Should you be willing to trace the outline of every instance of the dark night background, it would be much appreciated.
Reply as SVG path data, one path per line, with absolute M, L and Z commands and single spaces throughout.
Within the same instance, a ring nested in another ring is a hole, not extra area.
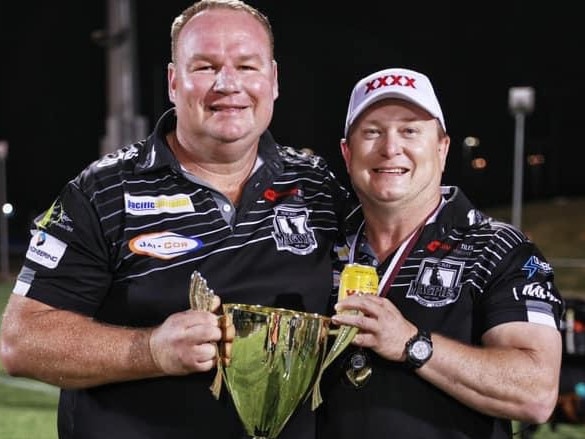
M 582 169 L 585 151 L 583 139 L 585 94 L 585 27 L 578 2 L 561 0 L 554 2 L 513 1 L 501 2 L 382 1 L 364 0 L 355 2 L 260 0 L 251 2 L 270 17 L 276 38 L 276 58 L 279 63 L 280 93 L 271 130 L 280 143 L 309 148 L 326 157 L 340 178 L 347 182 L 338 147 L 351 87 L 362 76 L 386 67 L 405 67 L 420 70 L 431 78 L 441 102 L 452 143 L 444 183 L 461 185 L 479 207 L 510 204 L 512 195 L 514 139 L 514 120 L 508 110 L 508 88 L 528 85 L 535 88 L 535 111 L 526 118 L 525 152 L 545 154 L 545 165 L 524 170 L 524 200 L 585 195 Z M 64 183 L 97 157 L 104 132 L 107 103 L 105 51 L 90 39 L 92 31 L 106 28 L 107 0 L 70 1 L 55 2 L 3 2 L 0 6 L 0 139 L 8 140 L 7 179 L 8 200 L 16 207 L 16 215 L 9 220 L 11 241 L 18 244 L 27 240 L 27 222 L 50 205 Z M 191 2 L 168 0 L 157 2 L 136 0 L 139 72 L 140 114 L 148 118 L 150 128 L 169 104 L 166 93 L 166 66 L 170 56 L 169 30 L 173 18 Z M 487 158 L 488 168 L 476 172 L 462 162 L 462 140 L 467 136 L 480 137 L 481 145 L 472 153 Z

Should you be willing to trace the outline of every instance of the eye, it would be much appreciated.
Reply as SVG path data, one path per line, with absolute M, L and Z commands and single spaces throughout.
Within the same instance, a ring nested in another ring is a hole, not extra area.
M 401 130 L 404 136 L 405 135 L 407 137 L 412 137 L 419 133 L 420 131 L 418 128 L 412 125 L 407 125 L 409 126 L 406 126 Z
M 256 66 L 249 64 L 239 65 L 239 70 L 248 71 L 254 71 L 258 70 Z
M 213 72 L 215 71 L 215 67 L 211 64 L 207 63 L 193 63 L 195 64 L 191 65 L 190 71 L 193 72 L 206 72 L 210 71 Z
M 363 137 L 367 139 L 373 139 L 378 137 L 381 135 L 381 131 L 379 129 L 375 128 L 363 128 L 362 133 Z

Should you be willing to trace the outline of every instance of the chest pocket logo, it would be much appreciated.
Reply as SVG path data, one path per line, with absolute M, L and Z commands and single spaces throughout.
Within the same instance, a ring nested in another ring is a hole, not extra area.
M 461 286 L 460 282 L 464 266 L 463 262 L 457 262 L 446 259 L 426 258 L 421 263 L 416 279 L 411 282 L 406 297 L 414 300 L 420 304 L 427 307 L 440 307 L 445 306 L 458 300 L 461 290 Z
M 316 238 L 312 229 L 308 227 L 309 211 L 305 208 L 300 209 L 279 207 L 275 209 L 275 214 L 273 223 L 274 229 L 272 235 L 279 251 L 285 250 L 295 254 L 302 255 L 310 254 L 317 246 Z

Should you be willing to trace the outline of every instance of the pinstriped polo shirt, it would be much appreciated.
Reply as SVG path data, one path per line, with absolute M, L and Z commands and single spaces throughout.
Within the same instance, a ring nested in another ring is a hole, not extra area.
M 446 336 L 470 345 L 481 345 L 481 334 L 500 324 L 519 321 L 545 325 L 558 329 L 565 304 L 554 282 L 553 269 L 534 243 L 515 227 L 489 217 L 476 209 L 462 191 L 454 186 L 443 186 L 442 191 L 444 202 L 434 220 L 427 223 L 402 264 L 398 264 L 396 274 L 388 287 L 386 296 L 406 318 L 419 328 Z M 448 439 L 496 439 L 512 437 L 510 421 L 486 416 L 460 403 L 426 381 L 400 363 L 384 360 L 369 350 L 365 352 L 373 371 L 370 380 L 364 387 L 357 389 L 346 381 L 345 374 L 356 348 L 348 348 L 327 370 L 323 384 L 322 429 L 319 437 L 325 439 L 348 439 L 358 437 Z M 372 251 L 362 238 L 362 244 L 357 243 L 356 262 L 376 266 L 383 290 L 389 261 L 376 261 Z M 363 218 L 357 210 L 350 221 L 347 246 L 352 245 L 356 240 L 355 230 Z M 531 337 L 529 330 L 521 336 Z M 340 255 L 347 255 L 348 251 L 339 251 Z M 341 263 L 348 262 L 345 256 Z
M 36 219 L 32 238 L 14 291 L 55 307 L 80 313 L 111 324 L 138 327 L 161 324 L 170 314 L 189 308 L 188 291 L 191 272 L 197 269 L 224 303 L 248 303 L 282 307 L 325 314 L 332 283 L 332 248 L 349 197 L 322 158 L 276 144 L 268 131 L 260 138 L 259 153 L 262 163 L 247 182 L 239 205 L 234 207 L 220 194 L 193 178 L 187 178 L 166 143 L 165 136 L 176 124 L 174 110 L 169 110 L 158 122 L 153 133 L 146 140 L 127 146 L 92 163 L 64 187 L 50 208 Z M 100 438 L 167 437 L 179 438 L 212 437 L 218 438 L 239 437 L 240 423 L 225 397 L 216 402 L 209 391 L 213 373 L 116 384 L 85 390 L 62 392 L 59 422 L 64 437 Z M 307 409 L 306 417 L 287 425 L 283 437 L 301 437 L 312 428 L 312 415 Z M 224 211 L 236 208 L 232 218 Z

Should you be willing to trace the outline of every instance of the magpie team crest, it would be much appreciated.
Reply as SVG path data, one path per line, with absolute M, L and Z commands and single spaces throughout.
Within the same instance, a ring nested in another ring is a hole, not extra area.
M 272 235 L 277 245 L 277 250 L 286 250 L 299 255 L 305 255 L 311 253 L 317 246 L 317 244 L 313 230 L 308 227 L 307 222 L 309 213 L 306 208 L 300 209 L 281 207 L 275 208 L 275 214 L 273 222 L 274 230 Z
M 427 307 L 439 307 L 447 305 L 456 301 L 459 297 L 461 289 L 460 280 L 462 275 L 464 264 L 447 259 L 425 258 L 421 263 L 416 280 L 412 280 L 408 291 L 406 297 L 413 299 L 420 304 Z

